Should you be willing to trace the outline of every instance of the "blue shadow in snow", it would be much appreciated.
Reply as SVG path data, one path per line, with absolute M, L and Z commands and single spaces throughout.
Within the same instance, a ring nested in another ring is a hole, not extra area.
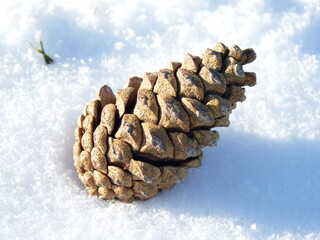
M 110 21 L 109 6 L 105 3 L 99 3 L 96 14 L 96 19 L 94 20 L 95 16 L 92 10 L 92 16 L 86 16 L 92 18 L 91 21 L 96 21 L 92 25 L 82 16 L 75 12 L 58 7 L 54 10 L 54 14 L 49 15 L 38 11 L 33 14 L 36 19 L 36 24 L 35 28 L 41 31 L 43 35 L 42 39 L 48 53 L 58 53 L 61 57 L 60 61 L 67 62 L 74 58 L 79 59 L 85 59 L 92 58 L 97 61 L 105 55 L 120 55 L 123 57 L 142 52 L 135 37 L 128 39 L 128 29 L 133 32 L 134 36 L 146 36 L 151 45 L 152 39 L 151 37 L 154 32 L 164 32 L 167 27 L 166 25 L 157 21 L 152 12 L 143 7 L 138 9 L 136 15 L 145 14 L 149 17 L 147 21 L 141 21 L 137 18 L 133 16 L 127 19 L 126 25 L 122 26 L 117 26 Z M 118 42 L 124 43 L 123 49 L 116 49 L 114 44 Z
M 303 3 L 297 2 L 299 1 L 289 0 L 278 1 L 276 0 L 266 0 L 265 2 L 268 8 L 269 9 L 274 13 L 282 13 L 290 11 L 293 11 L 298 13 L 302 13 L 303 11 Z
M 206 216 L 232 218 L 249 226 L 254 223 L 265 232 L 283 231 L 298 232 L 320 231 L 320 192 L 319 185 L 320 179 L 319 142 L 308 141 L 299 139 L 289 142 L 263 138 L 248 134 L 222 130 L 220 134 L 221 138 L 216 148 L 204 148 L 203 166 L 198 169 L 189 170 L 189 174 L 183 183 L 176 186 L 172 191 L 160 193 L 156 200 L 150 200 L 150 207 L 156 207 L 172 211 L 175 215 L 184 214 L 199 216 Z
M 311 24 L 301 33 L 302 35 L 301 42 L 302 40 L 302 51 L 303 49 L 306 53 L 313 54 L 320 54 L 320 46 L 319 42 L 320 36 L 320 11 L 317 12 L 318 16 L 313 18 L 311 21 Z
M 58 9 L 59 14 L 49 15 L 38 14 L 36 17 L 38 23 L 46 22 L 35 27 L 40 29 L 43 34 L 42 39 L 48 53 L 53 52 L 59 54 L 61 57 L 61 61 L 69 62 L 73 58 L 79 59 L 96 58 L 101 57 L 103 53 L 108 54 L 114 50 L 113 44 L 118 40 L 111 32 L 106 33 L 102 33 L 97 30 L 87 27 L 87 28 L 79 25 L 75 15 L 73 18 L 72 12 L 69 12 L 63 9 Z M 106 27 L 108 27 L 109 23 L 106 23 Z

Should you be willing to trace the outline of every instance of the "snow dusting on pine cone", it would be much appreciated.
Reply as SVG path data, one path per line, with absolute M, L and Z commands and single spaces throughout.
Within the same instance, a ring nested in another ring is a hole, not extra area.
M 75 134 L 75 143 L 73 149 L 74 164 L 76 168 L 80 179 L 87 188 L 90 194 L 100 196 L 104 199 L 109 200 L 115 199 L 125 202 L 131 202 L 135 200 L 146 200 L 152 198 L 160 191 L 170 189 L 186 177 L 188 168 L 199 168 L 203 156 L 201 148 L 208 146 L 215 146 L 219 137 L 218 132 L 211 128 L 229 126 L 229 115 L 236 107 L 236 103 L 245 100 L 245 90 L 242 86 L 254 86 L 256 82 L 256 74 L 249 72 L 244 72 L 243 65 L 253 62 L 257 56 L 252 48 L 242 50 L 235 44 L 229 50 L 223 43 L 217 43 L 214 49 L 207 49 L 201 57 L 186 54 L 183 63 L 171 62 L 168 68 L 152 73 L 146 72 L 143 78 L 135 77 L 130 78 L 127 88 L 118 90 L 116 97 L 109 86 L 102 86 L 97 93 L 97 99 L 90 102 L 79 117 Z

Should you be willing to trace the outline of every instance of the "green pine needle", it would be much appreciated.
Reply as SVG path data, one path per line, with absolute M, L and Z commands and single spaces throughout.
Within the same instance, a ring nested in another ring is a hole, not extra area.
M 29 43 L 34 50 L 42 54 L 47 65 L 48 64 L 53 63 L 54 61 L 53 59 L 46 54 L 44 49 L 42 41 L 40 39 L 40 46 L 41 50 L 36 48 L 30 43 Z

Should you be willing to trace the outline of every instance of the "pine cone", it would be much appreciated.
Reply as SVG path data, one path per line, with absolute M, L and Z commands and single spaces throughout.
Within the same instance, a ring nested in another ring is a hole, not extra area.
M 256 55 L 253 49 L 241 50 L 236 44 L 229 49 L 222 43 L 217 43 L 214 49 L 209 49 L 200 57 L 187 54 L 182 64 L 178 62 L 171 62 L 169 68 L 160 70 L 154 73 L 145 73 L 144 78 L 134 77 L 130 78 L 127 88 L 119 90 L 116 98 L 110 87 L 105 85 L 99 89 L 96 100 L 91 101 L 85 108 L 83 113 L 79 116 L 75 136 L 76 141 L 73 148 L 74 164 L 79 175 L 79 179 L 87 186 L 89 194 L 100 196 L 104 199 L 109 200 L 115 199 L 126 202 L 131 202 L 135 200 L 146 200 L 154 197 L 157 192 L 171 188 L 185 178 L 188 168 L 197 168 L 201 165 L 202 155 L 201 147 L 210 146 L 215 146 L 219 137 L 218 132 L 210 129 L 217 127 L 229 127 L 229 115 L 236 107 L 236 103 L 245 100 L 245 90 L 242 86 L 252 86 L 256 84 L 256 73 L 244 72 L 242 66 L 255 60 Z

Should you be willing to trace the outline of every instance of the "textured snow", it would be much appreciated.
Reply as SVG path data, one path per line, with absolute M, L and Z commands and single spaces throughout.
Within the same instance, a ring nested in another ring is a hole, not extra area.
M 0 2 L 0 151 L 1 155 L 0 182 L 0 239 L 226 239 L 320 239 L 320 86 L 320 2 L 316 0 L 241 0 L 237 1 L 183 0 L 146 1 L 141 0 L 111 1 L 70 1 L 18 0 Z M 245 67 L 246 71 L 255 71 L 258 76 L 258 85 L 246 91 L 247 100 L 231 114 L 231 127 L 220 130 L 220 140 L 216 148 L 205 148 L 202 168 L 190 170 L 184 182 L 148 201 L 129 204 L 107 202 L 88 196 L 75 171 L 72 158 L 73 133 L 77 117 L 101 85 L 108 84 L 115 90 L 124 86 L 129 76 L 142 76 L 145 71 L 154 71 L 167 66 L 170 60 L 181 61 L 186 53 L 201 54 L 208 47 L 213 47 L 217 40 L 229 45 L 236 43 L 242 48 L 253 47 L 258 54 L 257 61 Z M 39 40 L 43 41 L 47 53 L 55 60 L 55 64 L 46 66 L 41 55 L 34 51 L 28 43 L 39 46 Z

